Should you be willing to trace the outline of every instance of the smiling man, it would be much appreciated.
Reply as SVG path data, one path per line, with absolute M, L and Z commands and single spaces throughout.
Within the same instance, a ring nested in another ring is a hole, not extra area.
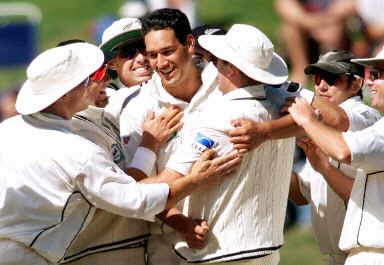
M 201 72 L 192 61 L 192 57 L 195 51 L 195 41 L 187 16 L 179 10 L 166 8 L 156 10 L 141 19 L 144 38 L 149 63 L 155 72 L 151 80 L 141 85 L 141 94 L 151 95 L 137 97 L 129 102 L 128 106 L 123 109 L 120 119 L 120 132 L 122 139 L 126 164 L 129 165 L 141 140 L 142 129 L 141 125 L 144 120 L 148 110 L 154 110 L 157 114 L 170 105 L 175 105 L 182 109 L 184 114 L 183 122 L 187 122 L 191 113 L 201 110 L 210 98 L 220 96 L 221 92 L 217 88 L 217 71 L 213 64 L 208 64 Z M 179 260 L 173 252 L 172 246 L 174 233 L 164 228 L 167 226 L 159 225 L 151 228 L 151 237 L 148 248 L 149 264 L 178 264 Z M 161 172 L 170 156 L 179 145 L 177 132 L 159 152 L 153 173 Z M 206 231 L 206 225 L 197 222 L 195 227 L 203 236 Z M 193 227 L 195 223 L 189 219 L 184 219 Z M 178 232 L 185 233 L 183 224 Z
M 317 117 L 310 105 L 302 99 L 298 99 L 288 110 L 298 125 L 302 126 L 308 135 L 324 153 L 339 161 L 344 162 L 363 169 L 366 174 L 356 176 L 349 201 L 339 245 L 341 250 L 350 251 L 345 264 L 349 265 L 366 264 L 384 264 L 384 214 L 382 207 L 384 200 L 384 177 L 383 173 L 384 145 L 384 120 L 381 119 L 373 125 L 363 130 L 354 132 L 341 132 L 331 128 L 318 121 Z M 384 50 L 374 58 L 360 59 L 351 60 L 368 67 L 366 79 L 367 85 L 372 89 L 372 106 L 380 111 L 384 111 Z

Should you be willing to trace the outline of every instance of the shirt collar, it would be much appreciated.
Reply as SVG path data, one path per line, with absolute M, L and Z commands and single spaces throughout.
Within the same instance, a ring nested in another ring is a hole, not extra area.
M 71 124 L 72 124 L 71 120 L 67 120 L 62 118 L 62 117 L 49 113 L 38 112 L 33 114 L 27 115 L 23 115 L 24 118 L 28 121 L 28 120 L 32 121 L 34 120 L 40 122 L 41 122 L 47 125 L 47 127 L 52 128 L 59 130 L 64 130 L 71 131 Z

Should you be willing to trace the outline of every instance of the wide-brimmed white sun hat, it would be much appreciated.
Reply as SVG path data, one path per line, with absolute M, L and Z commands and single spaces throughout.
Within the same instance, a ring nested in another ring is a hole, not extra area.
M 374 57 L 369 58 L 355 59 L 351 60 L 351 61 L 362 65 L 371 67 L 378 66 L 384 67 L 384 48 L 383 46 L 383 50 L 380 52 Z
M 16 110 L 21 114 L 26 115 L 38 112 L 44 109 L 52 104 L 65 94 L 80 84 L 103 64 L 104 56 L 101 50 L 96 46 L 86 43 L 76 43 L 50 49 L 37 56 L 31 63 L 27 69 L 27 80 L 22 86 L 17 98 L 16 105 Z
M 198 41 L 201 46 L 210 52 L 215 56 L 232 64 L 242 71 L 247 76 L 257 81 L 267 84 L 276 85 L 284 83 L 288 77 L 288 69 L 286 64 L 282 58 L 274 52 L 274 46 L 265 34 L 255 27 L 243 24 L 234 24 L 229 30 L 226 35 L 203 35 L 199 37 Z

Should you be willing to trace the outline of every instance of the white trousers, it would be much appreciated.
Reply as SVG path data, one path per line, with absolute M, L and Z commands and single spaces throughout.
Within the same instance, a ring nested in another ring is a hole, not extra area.
M 161 235 L 156 234 L 152 234 L 148 242 L 148 246 L 147 251 L 149 265 L 178 265 L 181 259 L 174 253 L 173 248 L 175 233 L 169 233 Z
M 5 239 L 0 239 L 0 265 L 47 265 L 52 264 L 38 254 L 31 248 L 28 247 L 23 244 L 11 240 Z
M 236 261 L 230 262 L 225 262 L 211 263 L 209 264 L 220 265 L 278 265 L 278 264 L 280 260 L 280 254 L 278 250 L 271 254 L 260 258 L 251 259 L 247 260 Z M 189 263 L 183 260 L 184 261 L 181 261 L 180 265 L 189 265 L 192 263 Z
M 381 249 L 375 248 L 357 247 L 359 248 L 352 248 L 350 252 L 346 260 L 346 261 L 345 265 L 384 265 L 384 250 L 382 247 Z

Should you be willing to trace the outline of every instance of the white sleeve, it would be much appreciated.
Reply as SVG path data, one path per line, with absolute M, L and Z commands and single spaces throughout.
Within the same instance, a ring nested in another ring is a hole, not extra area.
M 358 168 L 361 168 L 367 171 L 378 170 L 384 170 L 384 163 L 383 165 L 384 158 L 384 119 L 381 119 L 376 123 L 372 126 L 360 131 L 354 132 L 346 131 L 348 132 L 343 132 L 343 136 L 351 152 L 351 165 Z
M 355 106 L 351 107 L 340 104 L 340 106 L 346 113 L 348 117 L 349 121 L 349 126 L 348 130 L 351 131 L 357 131 L 362 130 L 370 126 L 371 126 L 378 121 L 381 117 L 380 113 L 374 109 L 367 106 Z
M 142 139 L 142 124 L 145 119 L 146 113 L 142 107 L 140 108 L 137 100 L 132 100 L 124 109 L 120 117 L 120 134 L 123 151 L 124 153 L 125 167 L 128 168 Z
M 311 176 L 314 172 L 314 171 L 307 159 L 303 162 L 298 162 L 294 163 L 293 168 L 293 172 L 296 173 L 298 178 L 300 191 L 303 197 L 309 202 L 311 201 L 311 197 L 310 180 Z
M 125 174 L 118 166 L 111 162 L 104 151 L 100 149 L 95 149 L 91 156 L 85 165 L 81 173 L 76 179 L 76 185 L 88 201 L 96 207 L 100 208 L 118 215 L 134 218 L 143 219 L 153 221 L 156 214 L 164 210 L 168 198 L 169 188 L 168 184 L 142 184 L 138 183 L 131 177 Z
M 216 156 L 220 156 L 228 153 L 233 150 L 233 144 L 229 141 L 229 137 L 224 132 L 212 129 L 206 128 L 199 128 L 197 129 L 189 130 L 188 134 L 183 134 L 182 144 L 177 150 L 176 152 L 172 154 L 166 165 L 166 167 L 174 170 L 181 174 L 185 175 L 189 173 L 191 167 L 196 160 L 198 160 L 202 153 L 208 148 L 214 148 Z

